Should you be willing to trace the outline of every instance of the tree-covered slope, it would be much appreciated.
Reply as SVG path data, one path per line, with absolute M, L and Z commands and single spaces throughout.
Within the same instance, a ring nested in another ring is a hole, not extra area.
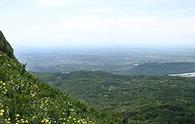
M 91 105 L 96 107 L 103 111 L 116 112 L 124 112 L 124 118 L 128 119 L 130 124 L 134 123 L 143 124 L 147 123 L 148 124 L 154 123 L 157 124 L 191 124 L 195 123 L 195 81 L 186 78 L 170 77 L 166 76 L 162 77 L 138 76 L 125 76 L 115 75 L 103 72 L 82 72 L 74 72 L 67 74 L 59 74 L 39 73 L 38 76 L 41 80 L 45 81 L 58 88 L 65 91 L 73 96 L 77 97 L 86 101 Z

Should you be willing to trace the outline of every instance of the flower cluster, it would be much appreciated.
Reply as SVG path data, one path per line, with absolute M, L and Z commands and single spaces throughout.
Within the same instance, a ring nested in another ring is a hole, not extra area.
M 8 90 L 7 89 L 5 86 L 7 84 L 1 81 L 0 82 L 0 90 L 2 94 L 6 94 Z
M 3 116 L 5 111 L 2 109 L 0 111 L 0 116 Z

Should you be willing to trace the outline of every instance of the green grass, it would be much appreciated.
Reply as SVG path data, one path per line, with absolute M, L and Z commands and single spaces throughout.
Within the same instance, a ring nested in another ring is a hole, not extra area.
M 0 52 L 0 123 L 5 124 L 3 123 L 23 124 L 21 123 L 38 124 L 42 123 L 47 124 L 51 123 L 54 124 L 71 124 L 76 123 L 80 124 L 85 123 L 91 124 L 96 123 L 112 123 L 113 119 L 108 116 L 99 113 L 93 108 L 88 106 L 84 103 L 76 100 L 67 95 L 63 92 L 57 90 L 53 88 L 46 84 L 42 83 L 34 76 L 25 71 L 24 67 L 15 60 L 10 58 L 6 55 Z

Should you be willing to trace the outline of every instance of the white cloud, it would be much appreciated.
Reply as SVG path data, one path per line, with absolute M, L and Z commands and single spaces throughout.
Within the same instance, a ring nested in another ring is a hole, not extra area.
M 192 43 L 192 39 L 195 39 L 195 18 L 166 18 L 151 16 L 138 16 L 111 18 L 103 18 L 95 16 L 76 16 L 71 18 L 65 19 L 52 24 L 39 25 L 35 25 L 29 28 L 29 32 L 27 31 L 20 35 L 17 35 L 16 39 L 19 41 L 24 41 L 25 39 L 29 39 L 35 42 L 31 42 L 32 46 L 38 44 L 43 46 L 46 44 L 50 46 L 54 44 L 61 45 L 86 45 L 95 44 L 99 45 L 106 44 L 118 44 L 122 45 L 129 44 L 181 44 L 181 43 L 185 44 Z

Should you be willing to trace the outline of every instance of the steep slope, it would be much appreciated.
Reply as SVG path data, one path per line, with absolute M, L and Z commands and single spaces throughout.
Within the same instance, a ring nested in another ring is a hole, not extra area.
M 112 123 L 108 121 L 110 120 L 105 120 L 103 116 L 98 113 L 92 108 L 88 108 L 85 104 L 73 99 L 69 96 L 64 93 L 54 89 L 47 85 L 42 83 L 34 76 L 25 71 L 25 67 L 23 65 L 16 61 L 11 47 L 5 39 L 4 37 L 1 37 L 0 56 L 0 124 L 41 124 L 39 123 L 48 124 L 81 124 L 106 123 Z M 6 45 L 6 49 L 4 49 L 4 45 Z
M 9 43 L 6 39 L 1 31 L 0 32 L 0 51 L 4 53 L 11 58 L 12 58 L 16 59 L 15 58 L 13 51 L 14 51 L 10 44 Z
M 27 122 L 32 123 L 36 123 L 45 122 L 43 123 L 56 122 L 56 123 L 67 122 L 72 123 L 80 121 L 87 122 L 93 122 L 87 116 L 88 111 L 85 105 L 79 102 L 75 101 L 68 96 L 64 95 L 64 94 L 57 91 L 48 86 L 41 83 L 33 76 L 26 72 L 25 71 L 20 64 L 18 64 L 3 54 L 0 54 L 0 122 L 4 123 L 7 122 L 17 123 Z

